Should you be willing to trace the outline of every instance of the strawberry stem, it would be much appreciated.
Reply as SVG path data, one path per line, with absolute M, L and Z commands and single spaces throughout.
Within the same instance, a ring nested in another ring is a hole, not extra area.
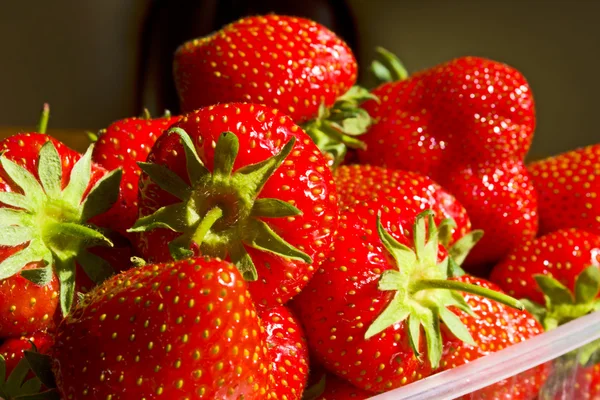
M 424 279 L 413 284 L 411 292 L 415 293 L 422 290 L 435 289 L 443 289 L 466 292 L 487 298 L 493 300 L 519 310 L 523 310 L 524 306 L 520 301 L 502 293 L 483 287 L 471 284 L 449 280 L 431 279 Z
M 409 77 L 409 73 L 400 60 L 396 55 L 382 47 L 376 47 L 377 55 L 379 59 L 372 62 L 371 69 L 374 75 L 382 82 L 392 82 L 405 80 Z
M 196 244 L 201 245 L 206 235 L 215 222 L 220 219 L 223 215 L 223 210 L 219 207 L 214 207 L 207 212 L 204 218 L 200 223 L 197 228 L 192 237 L 192 239 Z
M 50 110 L 49 108 L 49 104 L 48 103 L 44 103 L 42 112 L 37 128 L 37 132 L 45 134 L 47 130 L 48 123 Z

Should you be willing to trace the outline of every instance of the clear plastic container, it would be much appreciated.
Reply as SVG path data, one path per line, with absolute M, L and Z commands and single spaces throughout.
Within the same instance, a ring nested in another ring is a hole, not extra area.
M 600 311 L 594 313 L 570 322 L 562 326 L 526 341 L 481 358 L 451 370 L 436 374 L 415 383 L 372 397 L 371 400 L 438 400 L 455 399 L 500 381 L 507 379 L 541 364 L 558 359 L 567 353 L 580 349 L 585 345 L 600 338 Z M 575 386 L 575 376 L 579 367 L 575 362 L 569 370 L 565 371 L 562 385 L 554 388 L 550 393 L 546 387 L 543 398 L 550 398 L 554 400 L 577 400 L 590 398 L 588 394 Z

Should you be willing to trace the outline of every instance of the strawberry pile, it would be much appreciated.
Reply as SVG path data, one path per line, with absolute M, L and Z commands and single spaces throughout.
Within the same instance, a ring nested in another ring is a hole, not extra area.
M 46 105 L 37 132 L 17 133 L 0 143 L 0 399 L 360 399 L 401 387 L 519 343 L 600 308 L 600 144 L 526 165 L 524 161 L 535 127 L 534 101 L 526 79 L 516 69 L 492 60 L 466 56 L 409 76 L 399 60 L 382 48 L 372 70 L 386 83 L 370 91 L 356 85 L 357 63 L 349 47 L 331 31 L 313 21 L 292 17 L 272 15 L 243 18 L 210 36 L 184 43 L 175 54 L 174 73 L 183 111 L 181 115 L 130 117 L 101 130 L 83 155 L 45 133 L 49 112 Z M 594 399 L 600 377 L 598 345 L 579 359 L 545 364 L 469 395 L 469 399 L 546 399 L 570 361 L 584 364 L 577 388 Z

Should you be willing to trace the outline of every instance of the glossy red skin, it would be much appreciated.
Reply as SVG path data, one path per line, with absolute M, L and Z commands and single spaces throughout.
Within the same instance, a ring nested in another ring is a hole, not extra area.
M 529 164 L 528 168 L 539 197 L 540 234 L 545 234 L 559 229 L 572 228 L 579 228 L 600 235 L 600 143 L 575 150 Z
M 361 400 L 370 398 L 373 394 L 355 387 L 349 383 L 333 375 L 329 374 L 326 377 L 324 392 L 313 400 Z
M 334 180 L 338 189 L 338 198 L 341 205 L 354 205 L 357 201 L 376 200 L 381 197 L 385 197 L 394 203 L 399 212 L 404 218 L 402 225 L 408 227 L 413 225 L 416 213 L 429 209 L 434 211 L 436 224 L 447 218 L 451 218 L 456 222 L 456 227 L 453 231 L 452 241 L 458 240 L 471 230 L 471 222 L 464 207 L 458 202 L 454 196 L 428 177 L 411 171 L 396 170 L 368 165 L 339 166 L 334 172 Z
M 51 141 L 57 149 L 63 163 L 63 175 L 62 184 L 63 188 L 67 185 L 72 167 L 80 157 L 80 154 L 48 135 L 39 133 L 19 133 L 0 141 L 0 148 L 4 153 L 7 158 L 26 168 L 30 172 L 39 179 L 37 172 L 38 155 L 41 148 L 47 141 Z M 7 192 L 15 191 L 21 193 L 20 189 L 10 181 L 0 166 L 0 190 Z
M 201 159 L 209 170 L 213 169 L 214 150 L 210 143 L 216 142 L 223 131 L 230 131 L 236 134 L 239 140 L 239 152 L 234 165 L 234 172 L 241 167 L 262 161 L 277 153 L 292 136 L 296 138 L 294 149 L 266 183 L 258 198 L 276 198 L 293 204 L 304 214 L 293 217 L 268 219 L 268 225 L 289 243 L 301 249 L 312 258 L 313 264 L 309 265 L 301 261 L 287 260 L 246 246 L 247 251 L 254 259 L 258 274 L 258 281 L 249 283 L 249 289 L 258 305 L 270 305 L 283 304 L 302 289 L 313 275 L 318 264 L 324 260 L 329 251 L 338 222 L 338 210 L 336 190 L 331 172 L 325 159 L 309 137 L 287 117 L 266 106 L 236 103 L 207 107 L 185 116 L 175 126 L 182 128 L 190 135 Z M 184 152 L 177 134 L 164 135 L 157 141 L 148 158 L 150 162 L 165 165 L 188 182 Z M 138 249 L 145 259 L 159 262 L 171 259 L 167 245 L 177 234 L 162 228 L 142 234 Z M 140 216 L 148 215 L 159 208 L 174 203 L 177 199 L 154 184 L 146 175 L 142 174 L 140 182 Z
M 183 112 L 187 112 L 209 105 L 232 102 L 255 102 L 277 108 L 299 123 L 315 118 L 321 103 L 330 106 L 355 83 L 357 76 L 357 63 L 349 47 L 331 31 L 318 23 L 302 18 L 272 15 L 248 17 L 228 25 L 217 33 L 185 43 L 176 51 L 174 63 L 174 74 Z
M 440 366 L 440 371 L 451 369 L 497 351 L 526 340 L 543 333 L 543 328 L 528 311 L 520 311 L 490 300 L 472 294 L 464 293 L 464 297 L 475 313 L 475 318 L 459 310 L 453 310 L 468 328 L 477 346 L 472 346 L 460 341 L 457 346 L 445 349 Z M 532 400 L 536 398 L 539 391 L 550 373 L 550 362 L 539 366 L 460 398 L 467 400 L 499 399 L 522 400 Z M 483 279 L 465 275 L 456 279 L 462 282 L 470 283 L 497 291 L 502 291 L 497 285 Z
M 379 104 L 372 100 L 364 103 L 363 107 L 376 119 L 368 134 L 361 137 L 368 146 L 368 150 L 358 152 L 362 162 L 423 172 L 434 179 L 451 165 L 458 164 L 486 162 L 490 160 L 523 159 L 530 146 L 535 126 L 534 102 L 528 83 L 520 72 L 504 64 L 478 57 L 461 57 L 414 74 L 406 80 L 383 84 L 372 92 L 380 98 Z
M 59 286 L 58 279 L 54 276 L 49 284 L 45 286 L 39 286 L 24 278 L 19 273 L 0 281 L 0 338 L 7 338 L 30 334 L 43 329 L 50 329 L 53 325 L 54 314 L 60 314 L 57 310 L 59 298 Z M 22 245 L 16 248 L 0 248 L 0 256 L 3 260 L 24 246 Z M 23 268 L 26 269 L 39 267 L 36 263 L 32 263 Z
M 19 274 L 0 281 L 0 338 L 32 333 L 38 330 L 51 328 L 58 304 L 58 282 L 55 276 L 46 287 L 40 287 L 23 278 Z M 63 168 L 62 187 L 67 186 L 72 167 L 79 159 L 81 155 L 50 136 L 38 133 L 20 133 L 7 138 L 0 141 L 0 147 L 7 158 L 24 167 L 39 179 L 37 172 L 38 155 L 42 145 L 48 141 L 52 141 L 62 161 Z M 22 193 L 21 189 L 11 181 L 0 166 L 0 191 Z M 93 164 L 91 177 L 88 192 L 106 172 L 103 168 Z M 0 263 L 25 245 L 21 245 L 9 248 L 5 247 L 0 249 Z M 35 263 L 23 267 L 31 268 L 35 267 Z M 15 310 L 11 312 L 11 306 L 15 306 Z
M 403 216 L 393 211 L 393 204 L 387 199 L 381 198 L 376 202 L 364 202 L 344 209 L 340 216 L 340 226 L 334 244 L 334 249 L 304 291 L 294 299 L 294 304 L 304 325 L 309 345 L 319 363 L 332 372 L 342 377 L 359 388 L 373 392 L 382 392 L 411 383 L 433 373 L 428 362 L 421 362 L 415 357 L 409 342 L 406 322 L 394 324 L 368 340 L 364 340 L 366 330 L 388 305 L 395 294 L 391 291 L 382 291 L 377 288 L 381 274 L 386 270 L 397 269 L 396 263 L 386 251 L 377 233 L 376 224 L 377 209 L 382 209 L 382 226 L 400 243 L 412 247 L 412 230 L 401 225 L 404 221 Z M 445 348 L 452 346 L 455 339 L 449 337 L 443 344 Z M 441 261 L 446 255 L 444 248 L 440 246 L 439 257 Z M 426 351 L 424 347 L 425 340 L 421 340 L 422 352 Z
M 106 398 L 110 395 L 126 398 L 154 398 L 162 386 L 162 397 L 170 399 L 182 399 L 205 388 L 205 398 L 239 399 L 241 395 L 246 399 L 271 399 L 269 388 L 270 376 L 268 351 L 263 338 L 263 329 L 245 284 L 234 266 L 221 260 L 199 258 L 181 261 L 173 264 L 149 265 L 129 270 L 107 281 L 90 293 L 85 304 L 79 304 L 58 328 L 55 345 L 52 352 L 57 383 L 63 398 L 76 397 L 86 389 L 91 398 Z M 158 365 L 160 373 L 154 371 Z
M 454 194 L 467 209 L 474 228 L 486 231 L 484 238 L 466 262 L 467 267 L 497 261 L 509 247 L 502 247 L 506 237 L 494 235 L 495 230 L 516 239 L 513 243 L 532 238 L 536 231 L 524 225 L 535 216 L 535 203 L 528 208 L 519 207 L 515 203 L 503 202 L 497 207 L 509 209 L 508 216 L 498 219 L 490 205 L 470 202 L 471 193 L 486 185 L 485 179 L 489 172 L 497 168 L 507 171 L 513 168 L 525 170 L 521 163 L 530 146 L 535 125 L 534 103 L 529 86 L 521 73 L 506 65 L 478 57 L 462 57 L 415 74 L 403 81 L 383 84 L 372 92 L 380 98 L 380 103 L 369 101 L 362 105 L 375 120 L 375 124 L 361 138 L 367 145 L 367 150 L 359 152 L 359 159 L 363 163 L 418 172 L 430 177 Z M 470 179 L 467 186 L 453 191 L 452 179 L 464 180 L 465 171 L 472 171 L 477 178 Z M 520 199 L 533 197 L 530 183 L 514 189 Z M 493 192 L 509 184 L 508 179 L 487 190 Z M 526 177 L 516 179 L 526 181 Z M 511 164 L 510 168 L 502 163 Z M 493 218 L 494 224 L 488 223 Z
M 0 346 L 0 354 L 4 357 L 6 369 L 6 376 L 8 377 L 19 362 L 23 357 L 24 351 L 33 349 L 32 348 L 31 342 L 33 342 L 38 352 L 45 355 L 49 350 L 53 343 L 53 339 L 51 335 L 45 332 L 40 331 L 27 336 L 6 339 Z
M 467 210 L 474 228 L 484 229 L 484 236 L 472 250 L 463 265 L 470 273 L 483 275 L 483 267 L 501 259 L 513 248 L 526 241 L 534 238 L 538 229 L 537 196 L 523 162 L 510 160 L 500 163 L 482 164 L 474 168 L 468 167 L 455 171 L 451 177 L 445 181 L 444 187 L 458 198 Z
M 577 276 L 585 269 L 590 266 L 600 267 L 600 236 L 575 228 L 559 230 L 526 242 L 514 249 L 499 263 L 493 268 L 490 279 L 510 295 L 517 298 L 527 298 L 540 304 L 544 304 L 544 297 L 533 276 L 539 274 L 550 275 L 568 288 L 573 291 Z
M 259 312 L 259 316 L 266 333 L 266 344 L 272 361 L 273 391 L 277 393 L 278 398 L 285 398 L 289 400 L 300 400 L 308 379 L 309 365 L 308 349 L 303 330 L 298 320 L 293 314 L 290 309 L 284 306 L 276 306 Z
M 138 184 L 140 172 L 137 162 L 144 162 L 157 139 L 167 128 L 177 121 L 179 117 L 167 117 L 151 119 L 134 117 L 117 121 L 102 131 L 100 136 L 93 149 L 92 160 L 110 171 L 121 167 L 123 173 L 120 187 L 119 198 L 110 210 L 95 218 L 93 222 L 100 226 L 112 229 L 127 237 L 131 237 L 131 234 L 126 232 L 136 221 L 138 214 Z

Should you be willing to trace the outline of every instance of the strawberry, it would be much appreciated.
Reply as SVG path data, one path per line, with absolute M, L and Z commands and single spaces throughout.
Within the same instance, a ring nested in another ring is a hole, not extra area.
M 40 331 L 29 336 L 25 336 L 16 338 L 11 338 L 4 341 L 0 346 L 0 356 L 4 357 L 6 371 L 6 375 L 10 375 L 23 357 L 26 350 L 30 350 L 33 342 L 38 352 L 43 354 L 47 353 L 53 343 L 53 337 L 46 332 Z
M 174 63 L 174 76 L 183 112 L 189 112 L 212 104 L 235 102 L 254 102 L 277 108 L 288 115 L 297 123 L 306 125 L 307 131 L 321 148 L 339 162 L 343 157 L 345 146 L 362 147 L 362 143 L 354 137 L 364 132 L 370 123 L 370 117 L 358 107 L 358 103 L 373 97 L 364 89 L 353 87 L 357 77 L 357 62 L 349 47 L 331 31 L 316 22 L 301 18 L 275 15 L 246 17 L 228 25 L 214 34 L 185 43 L 176 51 Z
M 493 301 L 489 301 L 477 295 L 465 293 L 464 297 L 477 317 L 459 310 L 454 310 L 468 329 L 473 339 L 475 344 L 461 343 L 445 350 L 440 363 L 442 371 L 451 369 L 543 333 L 543 328 L 532 315 L 525 311 L 516 310 Z M 550 364 L 543 364 L 536 367 L 462 397 L 464 400 L 488 399 L 534 400 L 551 371 Z M 469 283 L 498 292 L 502 290 L 496 285 L 483 279 L 466 275 L 456 279 L 457 281 Z
M 0 219 L 2 227 L 0 231 L 0 308 L 1 318 L 10 321 L 0 325 L 0 338 L 27 334 L 50 326 L 57 303 L 56 295 L 58 290 L 58 303 L 63 314 L 67 314 L 74 300 L 76 268 L 78 264 L 94 282 L 99 282 L 112 274 L 112 267 L 101 258 L 88 251 L 98 245 L 111 246 L 112 242 L 101 232 L 88 222 L 91 218 L 107 210 L 117 198 L 120 171 L 108 172 L 91 162 L 91 148 L 82 156 L 58 141 L 42 133 L 21 133 L 0 141 L 2 152 L 0 159 Z M 45 131 L 49 110 L 45 107 L 39 131 Z
M 579 229 L 562 229 L 526 242 L 510 251 L 505 258 L 492 269 L 490 279 L 501 287 L 512 296 L 520 298 L 525 298 L 538 303 L 544 303 L 544 296 L 535 279 L 535 275 L 539 274 L 551 277 L 570 290 L 574 290 L 577 276 L 589 266 L 600 267 L 600 237 Z
M 199 253 L 231 259 L 249 282 L 249 289 L 255 301 L 261 306 L 283 304 L 302 289 L 315 272 L 313 262 L 318 265 L 327 256 L 338 222 L 338 209 L 335 186 L 325 159 L 307 135 L 288 118 L 265 106 L 233 103 L 207 107 L 186 115 L 156 142 L 146 163 L 140 164 L 143 171 L 140 182 L 140 218 L 131 230 L 142 232 L 139 249 L 143 257 L 152 262 L 160 262 L 187 257 Z
M 540 234 L 545 234 L 559 229 L 572 228 L 579 228 L 600 235 L 600 143 L 568 152 L 532 163 L 528 167 L 534 185 L 537 191 L 539 198 Z
M 440 245 L 432 211 L 427 210 L 417 215 L 413 226 L 402 226 L 404 217 L 394 211 L 395 204 L 388 198 L 381 197 L 374 202 L 359 202 L 343 209 L 333 250 L 308 286 L 294 301 L 306 330 L 309 345 L 321 364 L 359 388 L 374 392 L 381 392 L 402 386 L 430 375 L 439 365 L 443 353 L 462 341 L 475 344 L 468 329 L 452 310 L 456 307 L 468 313 L 473 312 L 460 293 L 464 291 L 473 292 L 520 307 L 519 303 L 507 296 L 473 284 L 448 279 L 449 263 L 445 248 Z M 426 340 L 420 341 L 421 329 L 425 332 Z M 421 361 L 421 353 L 427 359 Z
M 56 276 L 52 276 L 49 282 L 43 284 L 37 284 L 26 278 L 21 274 L 15 274 L 0 281 L 0 337 L 11 337 L 23 335 L 52 327 L 54 317 L 59 301 L 59 283 Z M 0 248 L 0 259 L 6 259 L 16 251 L 10 248 Z M 22 272 L 29 271 L 37 265 L 33 263 L 23 267 Z
M 306 390 L 302 400 L 361 400 L 370 398 L 372 393 L 356 388 L 347 382 L 331 374 L 324 374 L 320 381 Z
M 265 341 L 272 361 L 273 391 L 277 393 L 280 398 L 289 400 L 300 399 L 307 382 L 308 374 L 308 349 L 304 336 L 304 332 L 297 319 L 286 306 L 276 306 L 259 312 L 259 316 L 267 335 Z
M 467 167 L 456 171 L 455 175 L 443 184 L 445 188 L 459 199 L 466 209 L 474 227 L 484 231 L 485 235 L 470 253 L 465 262 L 465 268 L 474 273 L 484 274 L 493 262 L 502 259 L 510 250 L 523 242 L 534 238 L 538 228 L 537 197 L 525 167 L 521 161 L 505 161 L 507 162 L 483 164 L 475 167 Z
M 470 254 L 464 265 L 472 270 L 497 261 L 512 247 L 535 236 L 537 228 L 536 195 L 522 161 L 530 146 L 535 125 L 534 105 L 530 88 L 521 73 L 509 66 L 490 60 L 474 57 L 459 58 L 407 77 L 406 72 L 395 68 L 388 78 L 401 80 L 382 84 L 372 92 L 380 101 L 367 101 L 362 105 L 375 122 L 362 138 L 368 149 L 358 151 L 359 162 L 397 169 L 411 170 L 429 176 L 453 194 L 467 209 L 474 228 L 483 229 L 487 234 Z M 389 65 L 398 61 L 385 51 L 381 53 Z
M 93 161 L 110 171 L 122 168 L 122 176 L 118 199 L 110 210 L 95 218 L 94 222 L 100 226 L 113 229 L 123 235 L 128 237 L 127 229 L 131 228 L 138 216 L 138 182 L 141 171 L 136 162 L 144 162 L 157 139 L 169 126 L 176 122 L 178 118 L 167 115 L 160 118 L 153 119 L 148 116 L 127 118 L 115 122 L 100 132 L 92 154 Z
M 341 205 L 352 205 L 357 202 L 369 200 L 376 201 L 381 197 L 386 197 L 395 204 L 395 209 L 404 219 L 402 226 L 411 226 L 414 222 L 414 217 L 421 211 L 429 209 L 434 212 L 434 219 L 437 225 L 448 218 L 453 220 L 456 226 L 452 229 L 452 235 L 447 244 L 451 244 L 463 237 L 471 230 L 471 224 L 466 211 L 454 196 L 428 177 L 410 171 L 396 170 L 368 165 L 352 165 L 350 166 L 342 166 L 334 170 L 334 180 L 338 189 L 338 198 Z
M 218 259 L 204 257 L 157 265 L 150 264 L 129 270 L 111 278 L 87 294 L 58 328 L 55 345 L 51 354 L 58 387 L 64 399 L 87 395 L 97 399 L 118 398 L 150 399 L 160 395 L 167 399 L 182 399 L 193 395 L 209 399 L 224 398 L 271 399 L 268 349 L 263 338 L 265 334 L 242 277 L 233 265 Z
M 0 355 L 0 397 L 4 400 L 46 399 L 51 400 L 60 400 L 55 393 L 46 392 L 40 393 L 42 389 L 42 383 L 39 378 L 29 376 L 30 372 L 30 368 L 27 360 L 22 356 L 16 365 L 9 368 L 6 364 L 4 356 Z

